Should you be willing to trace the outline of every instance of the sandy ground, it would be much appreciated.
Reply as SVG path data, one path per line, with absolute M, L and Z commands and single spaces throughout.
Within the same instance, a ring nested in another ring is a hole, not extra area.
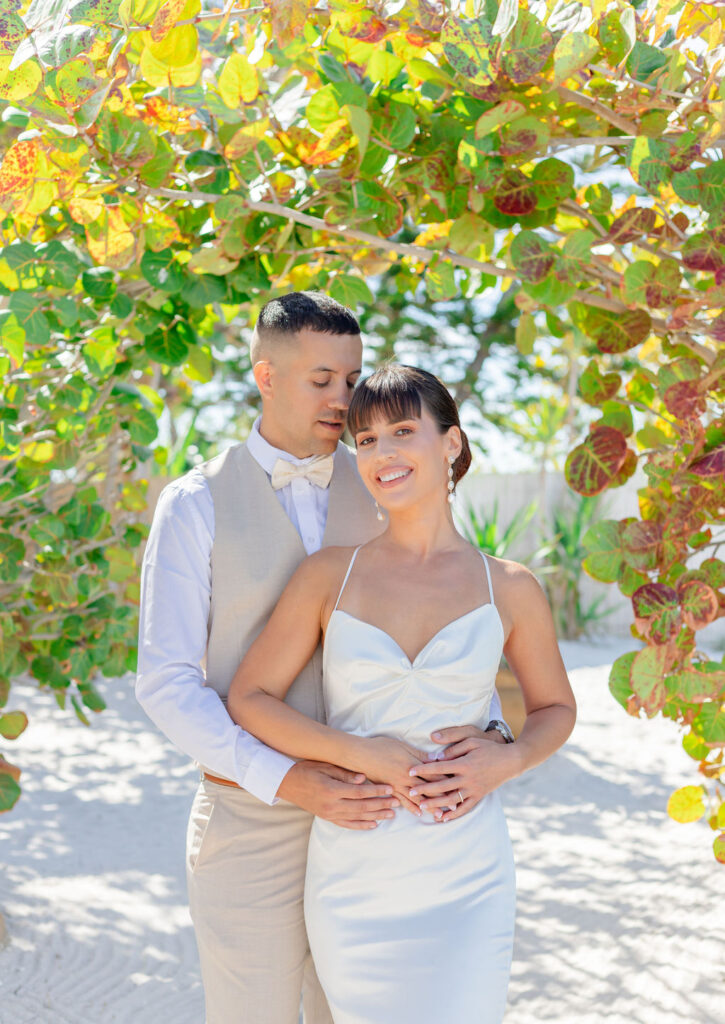
M 628 718 L 608 695 L 606 684 L 609 663 L 625 646 L 561 644 L 581 711 L 572 740 L 542 767 L 506 787 L 504 797 L 518 865 L 517 939 L 506 1024 L 600 1024 L 711 1024 L 722 1019 L 725 991 L 722 923 L 725 918 L 725 870 L 713 862 L 707 825 L 678 826 L 664 814 L 669 791 L 694 780 L 692 764 L 680 749 L 676 729 L 663 721 L 644 723 Z M 197 779 L 193 767 L 152 727 L 134 700 L 130 678 L 105 686 L 109 707 L 87 730 L 56 710 L 51 696 L 18 686 L 11 705 L 28 709 L 32 724 L 11 750 L 24 769 L 24 795 L 14 811 L 0 819 L 0 903 L 11 941 L 0 953 L 0 1021 L 4 1024 L 203 1024 L 203 1001 L 194 938 L 187 911 L 183 859 L 186 819 Z

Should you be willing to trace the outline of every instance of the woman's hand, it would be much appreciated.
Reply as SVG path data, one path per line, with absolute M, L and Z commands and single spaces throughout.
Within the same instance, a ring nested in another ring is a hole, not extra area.
M 408 768 L 413 785 L 409 792 L 409 798 L 418 800 L 420 808 L 433 814 L 438 821 L 445 822 L 461 816 L 473 809 L 484 796 L 521 772 L 516 744 L 500 745 L 487 739 L 471 737 L 446 748 L 444 759 Z
M 414 781 L 410 776 L 411 765 L 424 765 L 427 754 L 399 740 L 384 736 L 360 739 L 356 768 L 365 774 L 370 781 L 389 784 L 393 787 L 394 793 L 404 807 L 420 817 L 416 798 L 411 798 L 410 789 Z

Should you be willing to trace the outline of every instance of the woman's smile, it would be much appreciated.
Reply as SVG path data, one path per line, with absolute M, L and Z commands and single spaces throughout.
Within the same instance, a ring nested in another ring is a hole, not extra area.
M 376 481 L 383 488 L 388 489 L 397 485 L 410 476 L 413 471 L 410 467 L 404 466 L 392 466 L 382 470 L 376 474 Z

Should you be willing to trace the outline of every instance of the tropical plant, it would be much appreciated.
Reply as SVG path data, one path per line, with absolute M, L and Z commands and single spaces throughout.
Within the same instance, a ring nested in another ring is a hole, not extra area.
M 600 501 L 596 498 L 565 495 L 560 505 L 552 511 L 549 536 L 553 536 L 547 556 L 547 564 L 540 570 L 553 612 L 559 637 L 574 639 L 589 632 L 594 625 L 613 613 L 615 607 L 602 608 L 606 595 L 600 594 L 585 604 L 581 595 L 582 563 L 587 554 L 583 541 L 584 536 L 600 517 Z
M 168 387 L 211 378 L 215 353 L 232 343 L 270 292 L 318 286 L 354 306 L 372 301 L 366 279 L 396 267 L 399 287 L 414 294 L 421 277 L 431 302 L 516 284 L 518 351 L 535 355 L 541 336 L 569 337 L 586 364 L 578 386 L 595 419 L 566 462 L 571 488 L 587 496 L 624 482 L 641 460 L 648 477 L 637 520 L 601 523 L 589 535 L 587 569 L 631 595 L 642 650 L 615 665 L 612 685 L 631 713 L 665 714 L 687 727 L 686 746 L 714 787 L 712 823 L 720 831 L 725 670 L 697 652 L 697 632 L 723 613 L 724 567 L 710 536 L 725 507 L 725 428 L 722 421 L 725 369 L 725 163 L 717 149 L 725 129 L 722 7 L 671 0 L 633 4 L 621 0 L 458 3 L 270 0 L 264 4 L 189 0 L 10 0 L 1 16 L 0 79 L 4 156 L 0 172 L 3 387 L 0 426 L 0 567 L 3 603 L 0 669 L 6 698 L 11 678 L 24 670 L 59 694 L 74 688 L 85 706 L 99 706 L 90 682 L 96 669 L 114 672 L 133 663 L 135 566 L 143 488 L 133 475 L 149 455 Z M 24 723 L 12 711 L 0 717 L 0 733 L 12 738 Z M 6 769 L 0 806 L 11 806 L 18 788 Z M 715 850 L 725 860 L 725 831 Z
M 524 507 L 516 510 L 505 528 L 500 525 L 498 499 L 494 499 L 490 512 L 482 508 L 476 508 L 470 500 L 464 505 L 461 513 L 457 517 L 463 535 L 480 550 L 499 558 L 506 558 L 516 541 L 524 532 L 537 511 L 537 502 L 533 501 Z M 525 564 L 530 564 L 547 553 L 549 547 L 542 547 L 529 554 L 518 556 L 518 560 Z

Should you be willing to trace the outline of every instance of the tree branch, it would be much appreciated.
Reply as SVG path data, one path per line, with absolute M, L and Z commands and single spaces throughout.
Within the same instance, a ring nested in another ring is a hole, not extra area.
M 585 108 L 596 114 L 630 136 L 637 136 L 639 132 L 636 124 L 613 111 L 605 105 L 581 92 L 575 92 L 560 84 L 556 90 L 562 99 Z

